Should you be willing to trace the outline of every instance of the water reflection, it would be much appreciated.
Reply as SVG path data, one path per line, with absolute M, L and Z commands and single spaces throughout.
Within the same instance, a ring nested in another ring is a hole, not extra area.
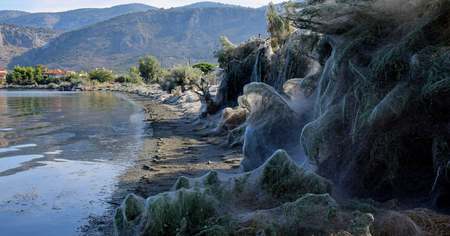
M 88 214 L 101 214 L 105 209 L 104 199 L 108 197 L 114 187 L 115 179 L 137 154 L 141 145 L 141 133 L 143 129 L 143 115 L 140 108 L 129 101 L 125 96 L 111 93 L 94 92 L 86 93 L 65 93 L 42 91 L 0 91 L 0 187 L 0 231 L 2 235 L 38 235 L 76 235 L 78 227 L 83 224 Z

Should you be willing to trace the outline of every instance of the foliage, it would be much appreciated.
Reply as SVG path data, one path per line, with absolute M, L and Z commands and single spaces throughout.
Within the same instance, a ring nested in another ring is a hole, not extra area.
M 225 68 L 227 63 L 231 60 L 233 53 L 233 52 L 236 47 L 227 37 L 223 36 L 220 38 L 221 48 L 221 49 L 215 52 L 215 57 L 218 59 L 219 65 L 221 68 Z
M 76 72 L 67 74 L 63 77 L 58 77 L 50 76 L 46 74 L 47 68 L 41 65 L 34 67 L 28 67 L 16 66 L 7 76 L 7 84 L 24 85 L 46 85 L 50 88 L 67 87 L 67 88 L 77 86 L 84 82 L 84 78 L 81 77 L 80 74 L 74 73 Z
M 25 85 L 32 85 L 36 84 L 35 77 L 35 69 L 32 67 L 26 67 L 16 66 L 12 72 L 8 74 L 6 79 L 8 84 Z
M 172 68 L 160 83 L 161 87 L 165 90 L 167 91 L 171 91 L 175 89 L 176 87 L 180 87 L 183 91 L 189 88 L 189 86 L 202 78 L 203 74 L 203 72 L 199 69 L 194 68 L 189 66 L 177 66 L 173 68 Z
M 160 63 L 154 56 L 148 56 L 141 58 L 139 61 L 139 66 L 138 68 L 141 76 L 146 83 L 152 83 L 157 82 L 162 70 Z
M 140 76 L 139 69 L 136 67 L 131 67 L 127 75 L 124 75 L 120 76 L 115 79 L 115 82 L 120 83 L 134 83 L 134 84 L 143 82 L 142 81 L 142 77 Z
M 210 90 L 211 86 L 216 84 L 217 82 L 215 75 L 210 74 L 203 76 L 196 80 L 191 80 L 187 87 L 198 95 L 203 98 L 206 98 L 211 97 Z
M 45 81 L 44 74 L 43 76 L 44 67 L 41 65 L 39 65 L 34 68 L 35 80 L 37 84 L 43 84 Z
M 113 81 L 114 79 L 114 75 L 112 71 L 104 69 L 96 69 L 90 72 L 89 73 L 89 79 L 95 81 L 101 82 L 101 83 Z
M 214 71 L 217 66 L 216 65 L 204 62 L 200 63 L 199 63 L 192 66 L 193 68 L 200 69 L 204 74 L 208 74 Z
M 82 76 L 79 74 L 75 73 L 71 73 L 66 77 L 65 81 L 70 83 L 75 86 L 77 86 L 83 84 L 87 79 L 87 78 Z
M 270 3 L 268 7 L 267 13 L 268 31 L 270 33 L 271 45 L 273 49 L 277 49 L 281 47 L 293 31 L 293 29 L 291 26 L 289 21 L 278 14 L 276 9 L 273 3 Z

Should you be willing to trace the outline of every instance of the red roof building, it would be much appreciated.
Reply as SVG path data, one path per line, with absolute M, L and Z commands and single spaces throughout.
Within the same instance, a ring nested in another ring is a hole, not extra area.
M 8 73 L 6 69 L 4 69 L 0 68 L 0 84 L 5 83 L 6 78 L 7 74 Z
M 66 71 L 59 69 L 48 69 L 43 72 L 44 76 L 46 76 L 50 78 L 61 78 L 65 77 L 67 73 L 66 72 Z

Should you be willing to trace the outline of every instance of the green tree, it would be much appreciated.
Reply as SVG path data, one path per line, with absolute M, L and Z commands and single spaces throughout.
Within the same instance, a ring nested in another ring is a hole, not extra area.
M 35 77 L 35 69 L 32 67 L 26 67 L 16 66 L 12 72 L 8 74 L 7 79 L 7 84 L 26 85 L 32 85 L 36 84 Z
M 194 68 L 201 70 L 205 75 L 210 73 L 214 71 L 216 67 L 217 66 L 209 63 L 203 62 L 201 63 L 199 63 L 192 66 Z
M 45 81 L 43 73 L 44 67 L 41 65 L 39 65 L 34 68 L 34 77 L 37 84 L 44 84 Z
M 147 56 L 145 57 L 140 59 L 139 62 L 139 66 L 138 68 L 141 76 L 146 83 L 152 83 L 157 82 L 161 72 L 161 66 L 158 60 L 153 56 Z
M 112 71 L 104 69 L 96 69 L 90 72 L 89 73 L 89 79 L 95 81 L 101 82 L 101 83 L 113 81 L 115 76 L 114 75 Z
M 268 23 L 268 32 L 270 33 L 271 41 L 271 45 L 273 49 L 277 49 L 283 45 L 286 40 L 293 31 L 293 29 L 288 19 L 283 17 L 279 15 L 274 4 L 270 3 L 268 7 L 267 13 L 266 15 Z

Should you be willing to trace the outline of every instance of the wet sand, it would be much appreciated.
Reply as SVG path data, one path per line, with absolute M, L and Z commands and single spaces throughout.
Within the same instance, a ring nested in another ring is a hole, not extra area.
M 144 139 L 143 149 L 141 154 L 133 166 L 126 171 L 120 178 L 118 186 L 110 202 L 113 208 L 118 206 L 127 194 L 132 193 L 145 197 L 151 196 L 169 190 L 174 184 L 178 177 L 182 176 L 193 177 L 202 175 L 211 170 L 225 171 L 229 173 L 238 172 L 242 156 L 240 148 L 230 148 L 226 143 L 226 137 L 206 136 L 205 131 L 195 121 L 195 116 L 189 114 L 178 106 L 164 104 L 160 101 L 142 97 L 134 99 L 143 106 L 146 112 L 148 125 L 144 133 L 148 136 Z M 104 217 L 91 217 L 89 226 L 82 229 L 83 235 L 113 235 L 112 221 L 113 209 Z

